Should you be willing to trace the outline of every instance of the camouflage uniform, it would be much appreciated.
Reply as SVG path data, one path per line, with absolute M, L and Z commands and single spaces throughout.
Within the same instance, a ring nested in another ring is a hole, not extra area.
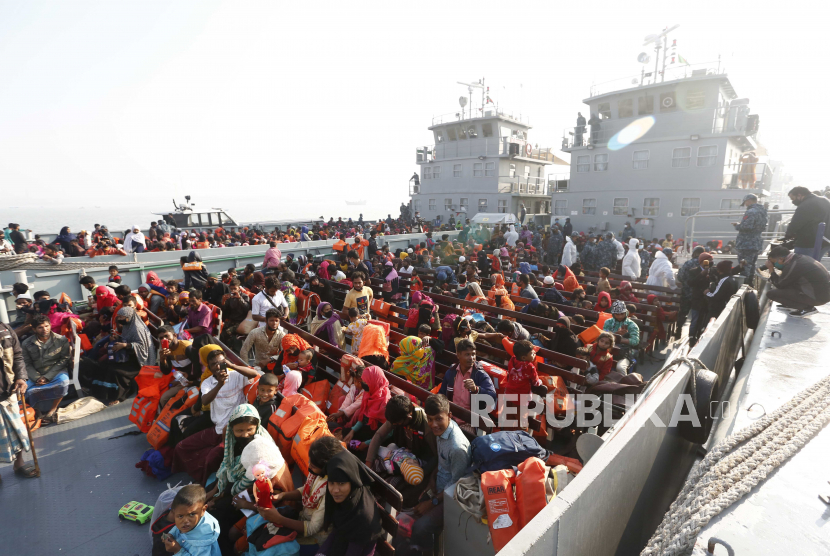
M 758 255 L 762 249 L 763 243 L 761 233 L 766 230 L 768 218 L 766 209 L 761 205 L 756 202 L 748 207 L 743 217 L 742 221 L 735 226 L 738 233 L 735 243 L 738 255 L 738 260 L 746 260 L 746 265 L 743 271 L 743 275 L 750 279 L 754 273 Z
M 546 262 L 550 265 L 558 265 L 561 258 L 564 245 L 564 236 L 557 230 L 554 231 L 560 233 L 552 233 L 549 239 L 546 255 Z
M 589 241 L 584 246 L 579 256 L 579 259 L 582 263 L 584 269 L 591 271 L 597 270 L 595 262 L 596 258 L 596 245 Z
M 608 267 L 613 273 L 617 260 L 617 248 L 612 239 L 604 238 L 601 242 L 597 244 L 594 254 L 595 267 L 598 269 L 604 267 Z

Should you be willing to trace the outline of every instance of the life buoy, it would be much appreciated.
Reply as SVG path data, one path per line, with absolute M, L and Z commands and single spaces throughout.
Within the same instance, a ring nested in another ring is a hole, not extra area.
M 526 143 L 525 150 L 527 156 L 531 156 L 532 152 L 532 146 L 530 143 Z

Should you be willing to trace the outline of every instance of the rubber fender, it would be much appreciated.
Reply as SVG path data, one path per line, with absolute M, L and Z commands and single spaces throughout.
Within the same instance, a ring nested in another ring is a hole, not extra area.
M 756 330 L 760 320 L 760 308 L 758 299 L 755 291 L 747 291 L 743 298 L 745 316 L 746 324 L 749 329 Z
M 683 438 L 695 444 L 704 444 L 709 436 L 714 422 L 712 413 L 710 409 L 712 401 L 715 401 L 718 390 L 719 377 L 714 372 L 704 369 L 698 369 L 695 375 L 696 398 L 697 403 L 695 409 L 700 426 L 696 426 L 688 420 L 681 420 L 678 424 L 678 431 Z M 686 393 L 690 395 L 693 382 L 689 380 L 687 384 Z

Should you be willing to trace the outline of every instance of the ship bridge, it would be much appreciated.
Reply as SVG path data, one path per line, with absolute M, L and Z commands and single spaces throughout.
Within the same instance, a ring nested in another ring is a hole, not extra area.
M 433 136 L 433 144 L 417 147 L 415 162 L 420 167 L 419 180 L 409 182 L 413 209 L 426 219 L 447 221 L 452 213 L 457 217 L 471 218 L 477 213 L 519 213 L 523 204 L 529 216 L 524 223 L 535 222 L 542 225 L 549 222 L 551 209 L 550 194 L 546 168 L 551 165 L 567 165 L 566 161 L 556 156 L 553 149 L 540 146 L 529 138 L 531 128 L 528 119 L 507 114 L 488 104 L 467 118 L 462 112 L 435 117 L 429 129 Z

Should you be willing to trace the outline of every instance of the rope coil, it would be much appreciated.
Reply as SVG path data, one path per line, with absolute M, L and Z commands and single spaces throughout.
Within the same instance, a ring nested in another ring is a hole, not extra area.
M 751 489 L 766 479 L 769 474 L 797 452 L 830 421 L 830 375 L 800 393 L 778 409 L 718 443 L 693 469 L 683 488 L 640 556 L 666 556 L 691 554 L 700 531 L 715 517 L 749 493 Z

